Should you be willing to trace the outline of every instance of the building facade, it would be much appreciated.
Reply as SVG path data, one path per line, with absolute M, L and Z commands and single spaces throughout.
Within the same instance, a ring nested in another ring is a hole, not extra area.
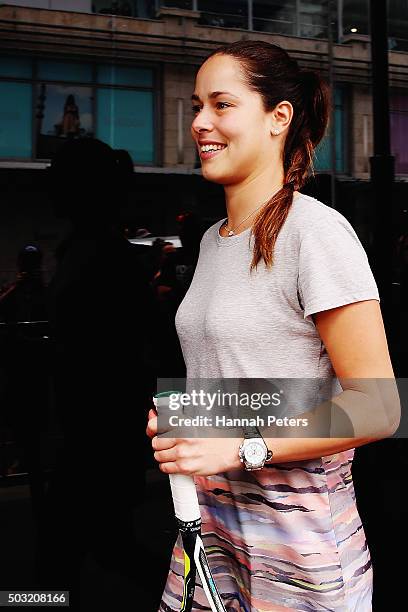
M 338 185 L 357 181 L 363 185 L 369 180 L 369 159 L 373 152 L 370 47 L 367 0 L 285 0 L 169 0 L 165 1 L 131 0 L 122 1 L 96 0 L 10 0 L 0 4 L 1 46 L 0 73 L 0 181 L 7 186 L 6 210 L 12 215 L 17 200 L 25 212 L 20 215 L 27 223 L 20 236 L 52 243 L 56 236 L 55 228 L 45 207 L 41 194 L 41 173 L 65 138 L 94 136 L 117 148 L 128 150 L 134 162 L 136 187 L 134 210 L 129 211 L 130 224 L 149 227 L 158 233 L 173 233 L 175 212 L 197 206 L 208 220 L 222 216 L 222 193 L 214 186 L 206 185 L 200 203 L 200 176 L 199 161 L 190 134 L 192 115 L 190 99 L 197 67 L 215 47 L 241 39 L 261 39 L 281 45 L 304 67 L 320 71 L 332 84 L 334 109 L 330 131 L 316 153 L 315 170 L 323 178 L 334 176 Z M 397 181 L 408 179 L 408 42 L 408 4 L 401 0 L 390 0 L 389 5 L 389 49 L 392 152 L 395 156 Z M 48 225 L 50 231 L 37 229 Z

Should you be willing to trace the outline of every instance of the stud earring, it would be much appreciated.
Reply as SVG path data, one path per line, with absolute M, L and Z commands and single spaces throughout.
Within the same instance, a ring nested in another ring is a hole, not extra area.
M 272 134 L 276 136 L 280 134 L 280 130 L 276 128 L 275 128 L 271 130 Z

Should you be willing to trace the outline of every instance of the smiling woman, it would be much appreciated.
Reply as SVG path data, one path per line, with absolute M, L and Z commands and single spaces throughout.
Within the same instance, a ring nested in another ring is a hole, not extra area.
M 261 379 L 278 380 L 292 392 L 295 380 L 304 379 L 312 383 L 313 393 L 301 395 L 298 406 L 290 405 L 283 417 L 308 415 L 311 421 L 306 434 L 288 418 L 286 432 L 271 430 L 265 439 L 258 427 L 244 427 L 243 441 L 232 438 L 158 437 L 157 420 L 151 411 L 147 431 L 162 472 L 194 476 L 203 521 L 202 532 L 211 570 L 226 608 L 231 612 L 321 610 L 371 612 L 373 570 L 364 532 L 356 504 L 351 470 L 355 447 L 392 435 L 399 423 L 400 405 L 382 321 L 377 287 L 365 252 L 352 226 L 339 212 L 300 192 L 312 167 L 314 151 L 326 132 L 329 114 L 328 87 L 318 74 L 301 70 L 283 49 L 265 42 L 245 40 L 217 49 L 201 66 L 196 77 L 191 135 L 199 151 L 203 177 L 224 187 L 227 217 L 211 226 L 202 237 L 199 259 L 192 282 L 175 318 L 189 379 L 244 380 L 258 392 Z M 183 567 L 180 540 L 176 542 L 160 611 L 175 612 L 181 608 Z M 208 609 L 201 585 L 196 585 L 193 611 Z

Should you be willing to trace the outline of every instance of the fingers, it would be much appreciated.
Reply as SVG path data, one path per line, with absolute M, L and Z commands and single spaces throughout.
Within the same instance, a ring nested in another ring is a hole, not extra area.
M 175 438 L 167 438 L 155 436 L 152 440 L 152 446 L 155 451 L 159 451 L 172 448 L 176 445 L 177 441 Z
M 174 447 L 167 450 L 158 451 L 154 452 L 154 457 L 157 462 L 161 463 L 172 462 L 176 461 L 177 457 L 177 454 L 176 447 Z
M 150 411 L 149 414 L 149 418 L 148 423 L 146 429 L 146 434 L 152 439 L 155 435 L 156 437 L 158 427 L 157 420 L 157 416 L 154 416 L 150 417 L 150 413 L 154 411 Z
M 154 437 L 152 441 L 152 446 L 155 450 L 154 455 L 155 460 L 160 464 L 159 466 L 160 470 L 168 474 L 172 473 L 186 474 L 191 475 L 194 464 L 194 460 L 191 447 L 183 441 L 175 439 L 170 439 Z
M 193 471 L 183 471 L 176 462 L 170 462 L 168 463 L 162 463 L 159 465 L 159 469 L 164 473 L 169 474 L 180 474 L 191 475 Z

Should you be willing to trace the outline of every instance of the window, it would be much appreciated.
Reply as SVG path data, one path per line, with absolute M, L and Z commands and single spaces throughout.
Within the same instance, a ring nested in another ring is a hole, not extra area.
M 278 34 L 296 35 L 296 0 L 288 0 L 284 3 L 278 0 L 253 0 L 253 30 L 260 31 L 270 32 Z
M 114 148 L 121 148 L 127 150 L 135 163 L 153 163 L 154 159 L 153 134 L 153 97 L 152 92 L 146 92 L 118 90 L 99 88 L 97 102 L 97 137 L 107 143 Z
M 151 69 L 147 69 L 130 67 L 119 66 L 115 64 L 111 64 L 109 65 L 98 65 L 97 70 L 97 81 L 102 84 L 109 85 L 126 85 L 144 87 L 153 87 L 153 74 Z
M 47 60 L 38 60 L 36 68 L 36 81 L 34 85 L 35 97 L 35 158 L 40 159 L 51 159 L 66 138 L 90 137 L 94 135 L 92 104 L 93 100 L 93 90 L 92 86 L 93 74 L 93 66 L 89 63 L 70 62 Z
M 197 8 L 201 13 L 200 24 L 230 28 L 237 28 L 248 29 L 248 4 L 247 0 L 198 0 L 197 4 Z
M 342 15 L 338 16 L 342 25 L 342 31 L 344 37 L 354 33 L 356 34 L 367 35 L 369 34 L 369 4 L 368 0 L 343 0 L 343 6 Z
M 161 6 L 166 7 L 174 7 L 184 9 L 192 9 L 193 0 L 161 0 Z
M 337 86 L 334 93 L 335 110 L 334 115 L 334 125 L 336 140 L 335 146 L 336 150 L 336 173 L 347 173 L 347 150 L 348 144 L 346 141 L 346 133 L 347 114 L 345 88 Z M 330 171 L 332 168 L 331 156 L 332 136 L 333 125 L 330 125 L 326 135 L 316 149 L 315 154 L 314 166 L 316 171 Z
M 28 58 L 12 57 L 13 56 L 6 57 L 8 56 L 3 55 L 0 60 L 0 77 L 24 78 L 29 79 L 32 77 L 32 69 L 33 71 L 32 62 Z
M 31 109 L 32 111 L 32 90 L 31 85 L 24 83 L 17 83 L 4 81 L 0 81 L 0 157 L 30 159 L 32 150 Z
M 387 6 L 388 10 L 388 23 L 389 49 L 392 50 L 408 51 L 408 5 L 407 0 L 388 0 Z M 369 8 L 369 4 L 368 0 L 343 0 L 343 9 L 341 19 L 343 35 L 346 36 L 353 33 L 365 35 L 369 35 L 370 31 Z
M 22 81 L 25 79 L 31 79 L 33 70 L 32 63 L 28 58 L 8 57 L 3 54 L 0 60 L 0 157 L 24 159 L 31 159 L 32 151 L 32 88 L 30 84 Z M 17 82 L 18 78 L 22 80 Z
M 97 13 L 111 15 L 117 15 L 138 18 L 154 18 L 155 14 L 155 2 L 148 0 L 92 0 L 92 12 Z
M 39 61 L 37 65 L 37 77 L 41 80 L 61 80 L 71 82 L 92 82 L 92 64 L 83 64 L 76 62 L 46 61 Z
M 36 157 L 40 159 L 50 159 L 61 144 L 63 139 L 69 138 L 90 137 L 94 136 L 92 106 L 92 88 L 73 85 L 61 85 L 45 83 L 40 83 L 36 88 L 36 105 L 35 114 L 36 136 Z
M 301 0 L 299 4 L 298 29 L 298 35 L 303 37 L 328 39 L 328 17 L 327 8 L 328 4 L 327 0 L 315 0 L 307 2 Z
M 154 113 L 155 101 L 153 68 L 110 64 L 98 64 L 49 60 L 31 60 L 27 58 L 14 56 L 2 56 L 0 62 L 0 158 L 49 160 L 67 138 L 97 137 L 113 147 L 128 150 L 135 164 L 156 164 L 156 153 L 154 133 Z
M 97 137 L 115 148 L 122 148 L 127 150 L 135 163 L 146 164 L 153 164 L 155 159 L 154 148 L 154 126 L 153 107 L 154 103 L 153 90 L 153 71 L 147 68 L 112 65 L 99 65 L 97 71 L 97 78 L 98 84 L 105 85 L 97 87 L 96 109 Z M 141 88 L 137 90 L 127 89 L 130 85 Z M 118 86 L 108 88 L 107 85 Z
M 408 51 L 408 4 L 406 0 L 388 0 L 388 18 L 389 48 L 401 51 Z
M 395 170 L 396 174 L 408 174 L 408 142 L 407 138 L 408 130 L 408 91 L 391 91 L 390 98 L 390 120 L 391 142 L 391 147 L 392 153 L 395 157 Z

